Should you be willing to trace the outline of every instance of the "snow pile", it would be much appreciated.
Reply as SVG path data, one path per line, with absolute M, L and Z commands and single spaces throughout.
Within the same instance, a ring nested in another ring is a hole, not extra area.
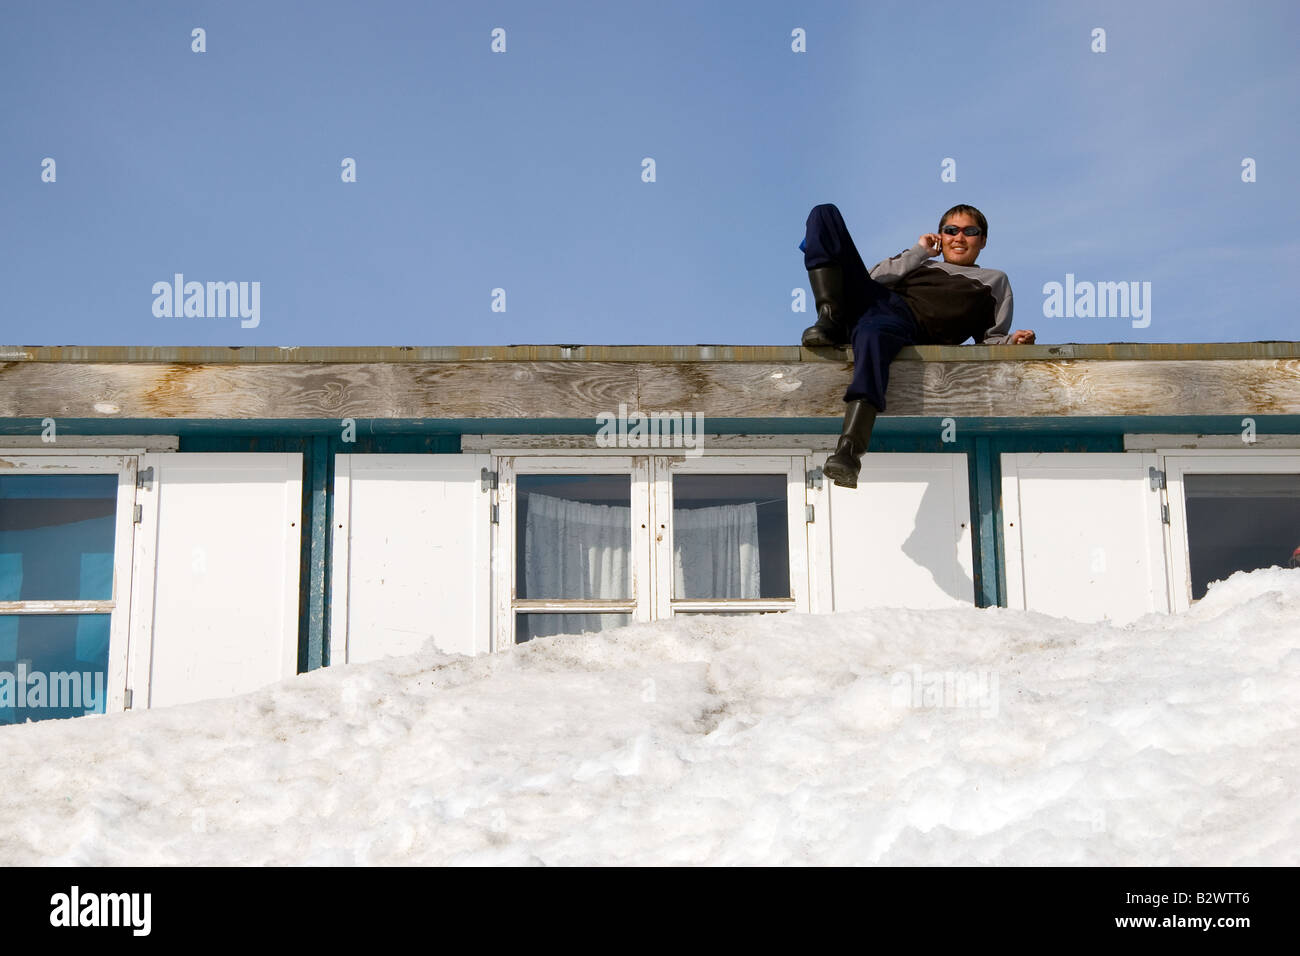
M 848 614 L 682 619 L 591 635 L 542 639 L 500 655 L 470 659 L 431 653 L 315 672 L 242 697 L 161 710 L 0 728 L 0 757 L 7 772 L 0 804 L 0 864 L 362 864 L 381 863 L 556 864 L 1290 864 L 1300 857 L 1300 571 L 1272 569 L 1234 575 L 1182 616 L 1151 615 L 1123 628 L 1001 609 L 885 610 Z

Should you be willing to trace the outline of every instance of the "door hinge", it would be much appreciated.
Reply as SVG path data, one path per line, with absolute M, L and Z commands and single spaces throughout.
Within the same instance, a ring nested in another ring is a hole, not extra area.
M 806 504 L 806 523 L 813 523 L 815 519 L 814 516 L 814 504 Z
M 124 694 L 124 709 L 128 710 L 132 709 L 133 699 L 133 689 L 127 688 Z
M 133 519 L 134 523 L 142 523 L 142 504 L 135 504 L 134 509 L 134 515 Z
M 143 489 L 148 484 L 151 491 L 154 478 L 154 468 L 151 466 L 137 472 L 137 477 L 136 488 Z
M 481 490 L 485 491 L 490 490 L 494 490 L 498 487 L 497 482 L 498 476 L 496 471 L 490 471 L 485 467 L 481 469 Z
M 1150 489 L 1154 491 L 1166 488 L 1165 472 L 1152 466 L 1149 470 Z
M 821 489 L 823 485 L 823 472 L 820 467 L 816 467 L 806 472 L 806 487 L 809 489 Z
M 1170 524 L 1170 517 L 1169 506 L 1166 504 L 1161 504 L 1161 515 L 1162 523 L 1166 524 Z
M 498 505 L 494 503 L 490 505 L 490 517 L 491 523 L 499 523 L 499 518 Z

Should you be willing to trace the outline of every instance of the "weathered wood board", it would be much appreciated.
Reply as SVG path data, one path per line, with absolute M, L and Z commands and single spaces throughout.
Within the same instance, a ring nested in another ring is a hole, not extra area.
M 627 410 L 699 412 L 710 418 L 830 417 L 842 414 L 842 395 L 852 373 L 849 362 L 601 362 L 583 361 L 211 364 L 0 361 L 0 416 L 12 418 L 201 419 L 444 418 L 585 418 Z M 1000 417 L 1150 415 L 1300 415 L 1300 358 L 1267 359 L 1159 360 L 895 361 L 891 368 L 887 414 L 905 416 Z

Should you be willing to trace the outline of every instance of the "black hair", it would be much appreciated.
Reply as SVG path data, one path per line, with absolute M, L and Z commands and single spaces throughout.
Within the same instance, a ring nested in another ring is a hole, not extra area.
M 939 229 L 941 233 L 943 226 L 949 218 L 957 214 L 962 213 L 968 214 L 974 218 L 981 229 L 983 236 L 987 238 L 988 234 L 988 227 L 986 218 L 976 207 L 964 204 L 959 204 L 946 211 L 941 218 Z

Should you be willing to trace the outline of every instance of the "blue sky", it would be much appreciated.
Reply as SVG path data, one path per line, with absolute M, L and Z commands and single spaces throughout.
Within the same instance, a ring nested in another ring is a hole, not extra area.
M 1295 339 L 1300 91 L 1300 6 L 1292 2 L 974 3 L 947 6 L 897 2 L 413 3 L 365 2 L 78 3 L 8 0 L 0 8 L 0 342 L 13 345 L 216 345 L 795 344 L 813 315 L 791 312 L 792 289 L 808 284 L 798 243 L 811 205 L 836 202 L 869 266 L 910 246 L 955 202 L 976 204 L 990 219 L 990 238 L 979 264 L 1007 271 L 1016 297 L 1016 328 L 1035 328 L 1039 342 L 1197 342 Z M 260 282 L 260 324 L 245 329 L 237 318 L 155 317 L 153 285 L 180 272 L 188 280 Z M 1043 285 L 1075 281 L 1151 282 L 1150 326 L 1123 317 L 1045 318 Z M 357 182 L 341 182 L 343 157 L 356 159 Z M 191 52 L 192 28 L 205 29 L 207 52 Z M 943 159 L 955 159 L 957 182 L 940 181 Z M 1255 159 L 1257 181 L 1241 182 L 1243 158 Z M 1106 30 L 1106 53 L 1091 52 L 1095 27 Z M 642 158 L 654 159 L 656 182 L 642 182 Z M 796 28 L 806 31 L 807 53 L 790 50 Z M 496 27 L 505 30 L 506 53 L 491 52 Z M 45 158 L 55 159 L 55 182 L 41 181 Z M 496 288 L 505 289 L 505 312 L 491 309 Z

